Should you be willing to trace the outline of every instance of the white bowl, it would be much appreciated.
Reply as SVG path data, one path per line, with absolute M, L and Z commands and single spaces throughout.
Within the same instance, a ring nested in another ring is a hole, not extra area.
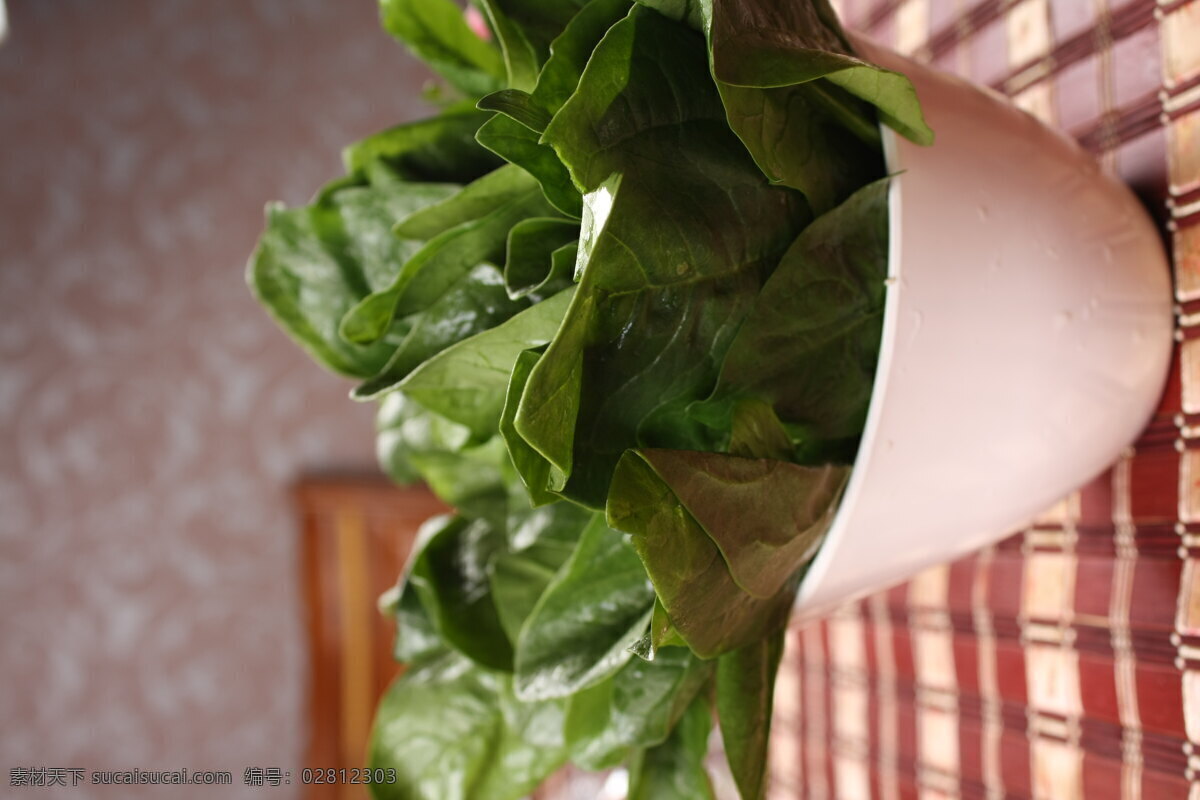
M 991 93 L 862 41 L 860 51 L 872 61 L 910 76 L 937 141 L 925 149 L 884 130 L 888 168 L 897 175 L 890 189 L 890 254 L 882 349 L 866 426 L 850 482 L 830 531 L 801 586 L 795 609 L 801 618 L 817 616 L 848 600 L 888 587 L 931 565 L 955 559 L 1010 533 L 1109 466 L 1142 430 L 1156 407 L 1168 370 L 1172 346 L 1172 300 L 1168 268 L 1159 233 L 1130 190 L 1105 174 L 1077 145 Z

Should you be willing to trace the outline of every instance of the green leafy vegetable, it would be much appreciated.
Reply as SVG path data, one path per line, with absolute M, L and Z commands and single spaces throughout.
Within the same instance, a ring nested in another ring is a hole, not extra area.
M 394 654 L 410 666 L 378 708 L 369 763 L 396 771 L 397 783 L 372 786 L 375 797 L 399 800 L 517 800 L 567 760 L 584 769 L 630 768 L 630 800 L 702 800 L 714 796 L 704 767 L 715 700 L 728 761 L 743 800 L 764 794 L 772 698 L 785 627 L 799 585 L 834 520 L 865 422 L 879 352 L 888 258 L 888 211 L 880 123 L 918 142 L 932 141 L 908 79 L 858 58 L 826 0 L 473 0 L 466 11 L 452 0 L 380 0 L 383 26 L 450 83 L 436 116 L 387 129 L 344 150 L 346 175 L 329 183 L 306 208 L 269 207 L 266 229 L 248 268 L 248 282 L 281 327 L 326 368 L 359 381 L 353 397 L 378 402 L 376 455 L 396 482 L 422 481 L 455 511 L 422 527 L 405 573 L 380 606 L 398 625 Z
M 752 643 L 722 656 L 717 662 L 716 695 L 721 731 L 729 763 L 743 800 L 758 800 L 763 797 L 766 784 L 768 740 L 771 724 L 775 678 L 783 650 L 783 633 L 779 632 L 767 638 Z
M 707 750 L 708 736 L 712 723 L 707 703 L 701 698 L 694 701 L 676 726 L 668 740 L 659 745 L 646 749 L 632 760 L 628 800 L 711 800 L 713 796 L 712 788 L 704 767 L 704 758 Z
M 415 798 L 486 798 L 490 800 L 519 800 L 565 759 L 564 750 L 543 745 L 546 729 L 554 730 L 556 720 L 543 714 L 527 715 L 519 727 L 512 727 L 500 707 L 508 679 L 478 667 L 458 654 L 449 653 L 410 670 L 392 685 L 380 706 L 370 748 L 370 768 L 394 769 L 399 779 L 394 783 L 374 783 L 370 789 L 379 800 L 411 800 Z
M 637 556 L 623 535 L 608 528 L 598 514 L 583 530 L 574 553 L 543 594 L 521 630 L 516 649 L 514 684 L 518 698 L 534 700 L 568 696 L 600 681 L 622 667 L 632 656 L 628 648 L 641 637 L 648 623 L 654 595 Z

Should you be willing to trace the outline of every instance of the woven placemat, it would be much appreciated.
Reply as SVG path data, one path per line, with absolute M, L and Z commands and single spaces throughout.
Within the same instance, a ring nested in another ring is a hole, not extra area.
M 852 604 L 825 622 L 792 631 L 777 694 L 771 798 L 1127 798 L 1200 800 L 1194 749 L 1200 745 L 1200 1 L 1106 0 L 842 0 L 839 7 L 847 24 L 898 50 L 1005 93 L 1028 112 L 1070 134 L 1137 192 L 1161 226 L 1173 258 L 1179 312 L 1178 345 L 1168 388 L 1155 417 L 1138 442 L 1110 470 L 1045 513 L 1032 527 L 970 558 L 927 571 L 903 586 Z

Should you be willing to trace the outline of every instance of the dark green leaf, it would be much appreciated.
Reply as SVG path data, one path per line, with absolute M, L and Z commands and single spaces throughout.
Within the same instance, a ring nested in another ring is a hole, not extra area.
M 470 516 L 486 518 L 499 528 L 504 529 L 508 512 L 508 458 L 502 443 L 496 436 L 481 444 L 473 441 L 469 429 L 425 409 L 399 391 L 386 395 L 381 404 L 377 424 L 377 453 L 384 470 L 400 483 L 423 479 L 440 499 Z
M 415 55 L 468 95 L 481 95 L 498 88 L 504 76 L 504 64 L 500 53 L 493 45 L 480 39 L 468 26 L 459 7 L 450 0 L 379 0 L 383 24 L 390 34 L 406 44 Z
M 630 0 L 592 0 L 568 21 L 553 43 L 552 54 L 542 69 L 530 98 L 530 105 L 549 116 L 555 114 L 574 92 L 592 52 L 607 30 L 627 13 L 631 4 Z M 536 121 L 527 114 L 522 122 L 535 124 L 531 128 L 514 118 L 498 115 L 479 130 L 478 140 L 483 146 L 525 169 L 539 181 L 548 200 L 563 213 L 576 217 L 582 212 L 579 191 L 573 184 L 567 170 L 551 147 L 539 141 L 539 134 L 545 127 L 539 115 Z M 517 5 L 527 4 L 528 0 L 517 0 Z M 525 18 L 536 15 L 526 12 Z M 506 114 L 512 109 L 501 108 Z
M 545 489 L 549 482 L 551 464 L 517 433 L 514 422 L 520 399 L 530 375 L 540 356 L 536 351 L 528 350 L 521 353 L 514 365 L 507 391 L 499 429 L 513 464 L 533 504 L 538 506 L 557 501 L 558 497 Z
M 704 765 L 709 735 L 712 725 L 711 714 L 706 699 L 700 696 L 690 705 L 667 741 L 640 754 L 631 765 L 628 800 L 712 800 L 713 792 Z
M 877 108 L 883 121 L 918 144 L 931 144 L 934 136 L 924 121 L 914 89 L 905 76 L 878 67 L 853 56 L 841 30 L 830 26 L 831 13 L 827 5 L 817 2 L 776 3 L 769 0 L 703 0 L 712 3 L 711 37 L 714 73 L 718 80 L 731 85 L 760 88 L 786 87 L 824 78 Z
M 490 575 L 493 595 L 504 628 L 511 641 L 516 641 L 521 628 L 555 575 L 573 552 L 583 529 L 592 517 L 588 512 L 570 503 L 560 502 L 521 514 L 510 513 L 510 527 L 508 533 L 509 551 L 500 555 L 493 561 Z
M 437 117 L 396 126 L 347 147 L 342 153 L 347 172 L 356 173 L 365 169 L 375 160 L 384 160 L 408 180 L 434 182 L 467 183 L 493 170 L 503 163 L 475 141 L 475 134 L 490 115 L 470 107 L 449 109 Z
M 433 531 L 423 549 L 417 554 L 408 579 L 431 618 L 443 641 L 481 665 L 496 670 L 511 670 L 513 656 L 512 647 L 505 633 L 495 606 L 488 577 L 489 562 L 505 547 L 504 532 L 481 519 L 472 521 L 462 517 L 448 516 L 427 523 Z
M 382 393 L 393 389 L 410 375 L 414 370 L 450 347 L 480 333 L 485 333 L 528 307 L 528 301 L 511 299 L 504 286 L 503 275 L 494 267 L 484 263 L 467 273 L 426 309 L 407 320 L 408 332 L 391 358 L 379 374 L 355 389 L 353 396 L 357 399 L 373 399 Z M 502 389 L 497 391 L 495 402 L 497 409 L 502 401 Z M 442 408 L 426 404 L 432 410 L 443 414 Z M 494 433 L 494 427 L 486 433 Z
M 687 643 L 675 628 L 660 600 L 656 597 L 650 625 L 643 637 L 631 647 L 631 651 L 640 658 L 646 661 L 653 661 L 657 658 L 659 649 L 666 647 L 687 647 Z
M 498 114 L 479 129 L 477 137 L 479 144 L 508 161 L 521 167 L 538 181 L 546 198 L 557 209 L 567 215 L 578 218 L 581 212 L 581 201 L 579 193 L 572 183 L 566 168 L 548 145 L 539 144 L 539 134 L 510 117 Z
M 505 321 L 443 350 L 410 373 L 399 388 L 427 408 L 467 427 L 480 439 L 493 435 L 498 428 L 511 372 L 522 350 L 543 345 L 555 335 L 573 291 L 567 290 L 549 299 L 531 306 Z M 429 314 L 439 319 L 449 318 L 435 305 Z
M 560 111 L 545 134 L 588 193 L 580 241 L 581 283 L 560 331 L 529 378 L 514 425 L 519 433 L 552 463 L 551 488 L 587 505 L 602 506 L 616 461 L 625 449 L 641 445 L 705 448 L 707 435 L 681 413 L 686 405 L 710 391 L 720 360 L 767 274 L 807 219 L 803 200 L 793 192 L 770 187 L 726 127 L 723 108 L 706 72 L 703 42 L 696 34 L 652 12 L 638 9 L 609 31 L 588 65 L 578 91 Z
M 506 288 L 512 297 L 521 297 L 535 293 L 544 296 L 570 285 L 577 250 L 575 246 L 579 235 L 579 225 L 571 221 L 554 218 L 530 218 L 514 226 L 509 235 L 504 274 Z
M 848 467 L 807 467 L 769 459 L 741 458 L 722 454 L 687 451 L 646 449 L 639 452 L 721 551 L 734 581 L 749 594 L 765 599 L 776 596 L 798 569 L 812 558 L 831 524 L 850 471 Z
M 479 109 L 499 112 L 515 120 L 536 133 L 540 134 L 550 122 L 551 114 L 543 108 L 539 106 L 529 93 L 516 89 L 507 89 L 487 95 L 476 104 Z
M 513 165 L 505 165 L 478 178 L 443 200 L 399 217 L 393 232 L 401 238 L 426 241 L 454 227 L 482 218 L 503 204 L 523 197 L 535 184 L 523 170 Z
M 376 341 L 387 333 L 394 319 L 425 310 L 482 262 L 498 263 L 502 260 L 508 232 L 514 224 L 527 217 L 548 215 L 552 211 L 539 191 L 535 187 L 511 199 L 484 216 L 449 229 L 430 240 L 403 266 L 390 286 L 373 293 L 347 312 L 339 327 L 339 334 L 349 342 L 366 343 Z
M 332 237 L 340 237 L 340 220 L 335 210 L 322 206 L 288 209 L 277 203 L 267 208 L 267 226 L 247 268 L 247 281 L 259 301 L 271 314 L 280 326 L 318 362 L 332 371 L 352 377 L 364 377 L 374 374 L 385 364 L 393 348 L 385 343 L 358 345 L 343 340 L 337 333 L 341 316 L 369 290 L 358 265 L 339 259 L 327 244 Z
M 587 770 L 608 769 L 624 760 L 631 748 L 644 748 L 663 743 L 682 715 L 711 674 L 711 663 L 700 660 L 686 649 L 678 648 L 663 654 L 652 663 L 639 659 L 632 659 L 613 676 L 572 696 L 569 703 L 565 726 L 571 761 Z
M 553 728 L 554 709 L 543 706 L 530 713 L 505 717 L 501 699 L 508 690 L 506 678 L 484 671 L 454 652 L 411 670 L 391 686 L 378 709 L 371 741 L 369 768 L 396 770 L 396 783 L 372 783 L 371 790 L 377 800 L 483 800 L 519 800 L 563 762 L 563 749 L 545 745 L 547 728 Z
M 477 0 L 483 8 L 502 51 L 508 86 L 518 90 L 529 90 L 534 86 L 541 63 L 541 58 L 537 50 L 520 26 L 513 22 L 500 8 L 501 4 L 495 0 Z
M 784 646 L 784 630 L 722 656 L 717 663 L 716 702 L 726 756 L 742 800 L 759 800 L 765 795 L 768 747 L 771 724 L 775 680 Z
M 406 580 L 394 590 L 396 599 L 394 607 L 389 610 L 397 626 L 393 655 L 396 660 L 413 665 L 423 663 L 436 656 L 444 654 L 446 650 L 429 616 L 421 604 L 415 588 Z
M 328 200 L 339 212 L 344 229 L 346 255 L 359 264 L 369 292 L 375 291 L 390 284 L 403 264 L 420 249 L 417 243 L 400 240 L 390 232 L 396 219 L 409 215 L 446 198 L 460 188 L 451 184 L 401 182 L 384 187 L 372 186 L 346 188 L 332 194 Z
M 798 577 L 788 582 L 774 598 L 760 599 L 744 591 L 734 581 L 717 546 L 641 456 L 632 451 L 621 460 L 614 475 L 607 511 L 609 525 L 632 534 L 632 544 L 645 566 L 659 598 L 678 632 L 697 655 L 710 658 L 753 642 L 783 627 L 790 613 Z
M 543 594 L 523 627 L 516 648 L 515 688 L 520 699 L 535 700 L 567 696 L 603 680 L 624 665 L 630 657 L 627 647 L 639 638 L 647 625 L 654 595 L 637 556 L 623 535 L 608 528 L 599 514 L 584 530 L 574 554 Z
M 880 347 L 888 253 L 888 182 L 880 181 L 863 188 L 837 209 L 819 218 L 800 235 L 765 286 L 729 350 L 712 400 L 688 410 L 716 427 L 726 427 L 729 410 L 736 398 L 748 396 L 766 399 L 785 422 L 806 425 L 811 435 L 827 441 L 858 436 L 865 422 Z

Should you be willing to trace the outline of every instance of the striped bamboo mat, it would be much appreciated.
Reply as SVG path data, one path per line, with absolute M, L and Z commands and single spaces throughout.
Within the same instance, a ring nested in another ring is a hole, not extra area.
M 1199 800 L 1200 742 L 1200 2 L 1139 0 L 842 0 L 841 11 L 849 25 L 894 48 L 1004 93 L 1032 114 L 1072 135 L 1136 191 L 1159 221 L 1172 252 L 1179 307 L 1178 349 L 1166 396 L 1143 437 L 1111 470 L 1045 513 L 1032 527 L 970 558 L 927 571 L 905 585 L 848 606 L 823 623 L 792 631 L 777 693 L 771 798 L 1127 798 Z

